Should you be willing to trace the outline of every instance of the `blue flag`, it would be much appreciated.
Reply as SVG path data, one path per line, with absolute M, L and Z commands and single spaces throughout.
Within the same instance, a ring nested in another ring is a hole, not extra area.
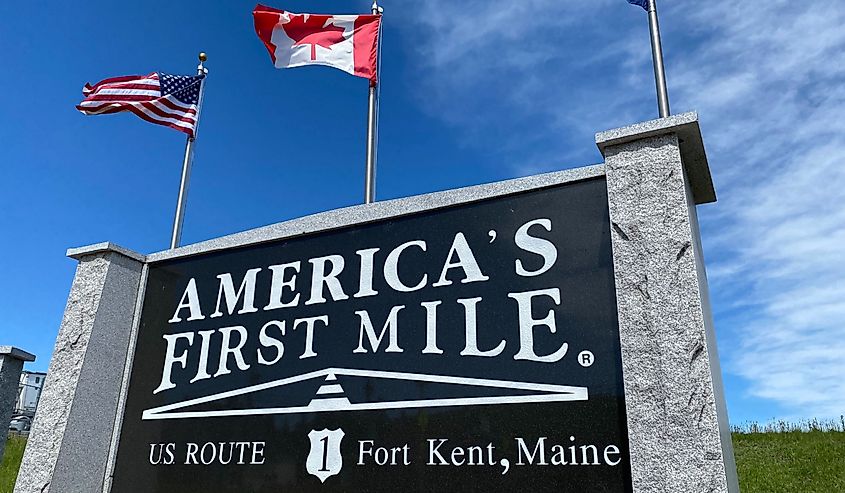
M 641 7 L 645 10 L 648 11 L 648 0 L 627 0 L 628 2 L 629 3 L 633 5 L 637 5 Z

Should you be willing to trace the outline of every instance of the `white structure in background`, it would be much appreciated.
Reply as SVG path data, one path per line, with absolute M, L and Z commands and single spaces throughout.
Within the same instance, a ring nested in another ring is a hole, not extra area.
M 41 393 L 46 375 L 47 373 L 27 371 L 25 370 L 21 373 L 18 398 L 15 407 L 15 414 L 26 414 L 31 415 L 35 412 Z

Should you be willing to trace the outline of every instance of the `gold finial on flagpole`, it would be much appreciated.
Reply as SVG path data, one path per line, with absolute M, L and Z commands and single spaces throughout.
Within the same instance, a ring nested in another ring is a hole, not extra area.
M 199 62 L 200 62 L 197 68 L 198 75 L 204 75 L 208 73 L 208 70 L 204 67 L 204 63 L 208 58 L 206 53 L 201 51 L 198 55 Z

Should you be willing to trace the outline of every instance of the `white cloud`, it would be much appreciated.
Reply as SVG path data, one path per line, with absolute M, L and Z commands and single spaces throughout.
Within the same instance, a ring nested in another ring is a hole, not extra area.
M 741 301 L 747 322 L 736 329 L 741 348 L 730 352 L 729 370 L 749 379 L 751 395 L 777 401 L 790 413 L 811 417 L 837 416 L 845 412 L 845 272 L 845 186 L 845 124 L 839 116 L 845 109 L 845 74 L 833 68 L 845 66 L 845 5 L 823 1 L 785 2 L 717 2 L 702 4 L 689 21 L 701 26 L 703 41 L 675 69 L 675 94 L 695 105 L 712 125 L 704 125 L 712 148 L 711 161 L 719 185 L 721 213 L 706 225 L 717 237 L 720 276 L 714 278 L 713 291 L 739 284 L 750 287 Z
M 775 401 L 793 415 L 812 417 L 837 416 L 845 411 L 845 165 L 845 26 L 845 3 L 825 0 L 748 2 L 724 1 L 661 3 L 670 88 L 675 108 L 696 108 L 700 113 L 720 202 L 701 210 L 714 299 L 725 311 L 736 310 L 733 327 L 716 327 L 738 346 L 724 348 L 726 370 L 748 378 L 750 395 Z M 653 105 L 650 55 L 642 23 L 632 23 L 624 1 L 577 2 L 554 0 L 448 2 L 444 0 L 420 0 L 407 7 L 404 20 L 415 27 L 405 42 L 420 53 L 421 104 L 462 130 L 470 145 L 493 148 L 490 152 L 524 157 L 512 166 L 521 174 L 582 161 L 594 150 L 572 141 L 589 143 L 593 132 L 642 119 L 642 110 Z
M 396 22 L 412 27 L 403 40 L 416 54 L 419 90 L 417 94 L 420 105 L 438 117 L 461 128 L 469 146 L 485 147 L 488 141 L 497 142 L 499 152 L 518 153 L 523 159 L 513 166 L 523 172 L 534 172 L 569 161 L 574 165 L 588 156 L 595 158 L 596 148 L 574 149 L 557 145 L 564 137 L 577 133 L 589 142 L 594 132 L 610 119 L 621 124 L 635 119 L 634 112 L 627 103 L 639 95 L 608 89 L 618 85 L 617 73 L 605 78 L 596 73 L 598 62 L 609 60 L 629 68 L 650 60 L 650 55 L 636 47 L 648 42 L 644 15 L 638 26 L 623 24 L 624 29 L 638 32 L 643 38 L 630 47 L 624 38 L 603 23 L 602 14 L 609 5 L 619 6 L 619 0 L 595 0 L 588 2 L 548 0 L 450 2 L 441 0 L 420 0 L 408 3 L 394 14 L 403 17 Z M 627 70 L 626 85 L 639 90 L 642 84 L 652 84 L 636 70 Z M 603 84 L 576 84 L 572 82 L 591 79 Z M 605 94 L 622 94 L 620 98 L 609 100 Z M 636 8 L 622 3 L 622 8 L 636 13 Z M 524 150 L 536 144 L 528 156 Z

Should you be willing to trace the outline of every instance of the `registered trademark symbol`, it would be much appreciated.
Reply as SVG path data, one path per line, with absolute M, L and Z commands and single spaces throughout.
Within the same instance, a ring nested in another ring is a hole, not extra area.
M 590 350 L 585 350 L 580 352 L 578 356 L 578 362 L 581 366 L 586 368 L 591 366 L 594 362 L 594 355 Z

